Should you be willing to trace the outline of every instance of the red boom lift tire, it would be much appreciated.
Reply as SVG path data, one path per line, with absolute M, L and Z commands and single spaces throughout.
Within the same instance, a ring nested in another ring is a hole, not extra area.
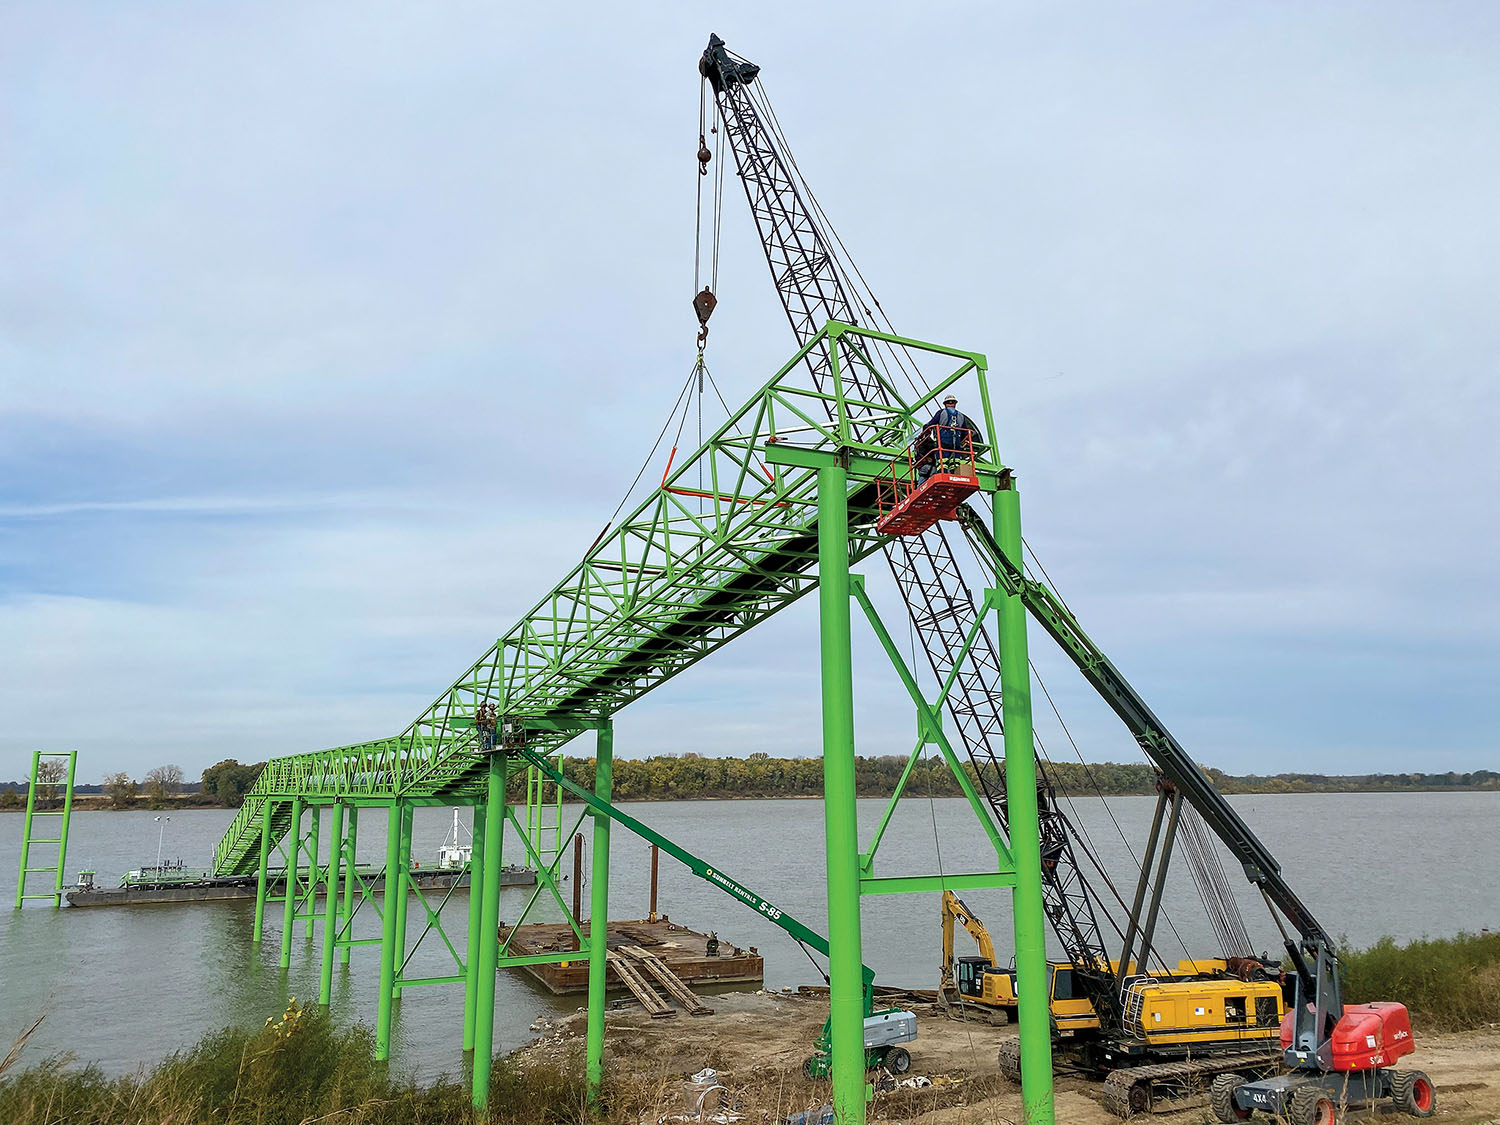
M 1292 1125 L 1336 1125 L 1337 1113 L 1332 1099 L 1320 1088 L 1304 1087 L 1294 1091 L 1291 1101 L 1289 1115 Z
M 1402 1071 L 1392 1076 L 1392 1099 L 1397 1109 L 1409 1115 L 1423 1118 L 1433 1116 L 1436 1104 L 1435 1089 L 1427 1075 L 1421 1071 Z

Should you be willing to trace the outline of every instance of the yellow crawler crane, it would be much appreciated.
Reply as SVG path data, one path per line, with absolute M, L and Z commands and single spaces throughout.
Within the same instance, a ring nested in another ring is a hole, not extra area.
M 1398 1003 L 1343 1005 L 1338 956 L 1331 939 L 1283 876 L 1279 862 L 1047 585 L 1029 575 L 1020 543 L 999 545 L 987 501 L 976 498 L 949 511 L 995 596 L 1018 599 L 1126 726 L 1158 774 L 1158 801 L 1117 961 L 1099 920 L 1112 921 L 1079 861 L 1080 852 L 1109 880 L 1084 838 L 1079 840 L 1042 761 L 1036 761 L 1036 804 L 1026 800 L 1021 822 L 1029 842 L 1033 806 L 1041 848 L 1042 911 L 1066 957 L 1052 977 L 1052 996 L 1061 996 L 1066 968 L 1077 991 L 1087 997 L 1101 1026 L 1066 1036 L 1078 1065 L 1106 1076 L 1103 1101 L 1122 1115 L 1149 1110 L 1209 1087 L 1215 1116 L 1231 1125 L 1258 1110 L 1284 1115 L 1295 1125 L 1333 1125 L 1336 1104 L 1352 1091 L 1367 1099 L 1390 1097 L 1405 1112 L 1428 1117 L 1435 1108 L 1433 1085 L 1421 1071 L 1394 1071 L 1391 1064 L 1413 1049 L 1407 1011 Z M 708 86 L 782 304 L 815 381 L 837 383 L 836 353 L 819 344 L 825 324 L 885 323 L 879 304 L 838 240 L 789 154 L 761 86 L 760 69 L 712 35 L 698 67 Z M 910 495 L 893 509 L 878 506 L 876 526 L 892 531 L 886 557 L 935 676 L 945 682 L 946 707 L 1000 831 L 1011 832 L 1003 750 L 1000 661 L 942 520 L 919 536 Z M 1226 960 L 1224 970 L 1183 980 L 1143 977 L 1127 970 L 1161 961 L 1152 939 L 1180 821 L 1191 872 Z M 1263 985 L 1280 983 L 1280 965 L 1255 948 L 1216 848 L 1220 845 L 1265 899 L 1292 966 L 1284 1051 L 1270 1049 Z M 868 405 L 885 402 L 892 369 L 861 355 Z M 1051 1087 L 1044 1060 L 1034 1053 L 1025 1067 L 1040 1101 Z M 704 330 L 716 299 L 707 287 L 694 302 Z M 880 334 L 909 378 L 899 336 Z M 1024 941 L 1037 937 L 1029 910 L 1020 916 Z M 714 155 L 700 140 L 700 172 Z M 1293 1074 L 1270 1077 L 1283 1063 Z
M 1283 990 L 1279 980 L 1264 976 L 1246 980 L 1232 972 L 1227 959 L 1180 960 L 1173 971 L 1139 976 L 1131 963 L 1121 995 L 1126 1035 L 1131 1041 L 1130 1062 L 1137 1065 L 1143 1060 L 1164 1060 L 1159 1064 L 1171 1068 L 1173 1059 L 1195 1058 L 1194 1068 L 1201 1070 L 1205 1056 L 1224 1055 L 1227 1068 L 1246 1062 L 1246 1053 L 1263 1046 L 1268 1053 L 1277 1050 L 1284 1007 Z M 943 965 L 939 996 L 956 992 L 960 1002 L 1003 1013 L 1013 1022 L 1019 1006 L 1013 971 L 997 964 L 994 943 L 987 929 L 963 900 L 951 891 L 942 896 Z M 1049 1005 L 1057 1048 L 1091 1059 L 1100 1058 L 1100 1020 L 1092 1002 L 1075 981 L 1075 967 L 1068 962 L 1048 962 Z M 1001 1068 L 1019 1082 L 1020 1068 L 1018 1045 L 1013 1040 L 1001 1048 Z M 979 950 L 978 956 L 955 957 L 954 936 L 959 925 L 971 935 Z M 1111 961 L 1110 971 L 1119 977 L 1119 962 Z

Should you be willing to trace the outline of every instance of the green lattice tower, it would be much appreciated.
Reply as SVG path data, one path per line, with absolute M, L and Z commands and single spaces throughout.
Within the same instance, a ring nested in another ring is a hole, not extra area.
M 76 751 L 61 753 L 47 753 L 39 751 L 33 753 L 32 769 L 25 813 L 15 908 L 20 909 L 26 899 L 51 899 L 54 908 L 60 907 L 63 893 L 66 852 L 73 798 L 76 761 Z M 63 784 L 63 805 L 61 809 L 36 809 L 43 759 L 66 761 Z M 57 847 L 55 864 L 32 866 L 32 844 Z M 53 889 L 43 893 L 26 893 L 29 876 L 48 873 L 53 873 Z M 37 818 L 59 818 L 56 836 L 33 836 Z

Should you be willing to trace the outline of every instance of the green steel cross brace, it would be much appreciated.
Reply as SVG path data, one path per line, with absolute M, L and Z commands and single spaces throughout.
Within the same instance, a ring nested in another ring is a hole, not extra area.
M 861 894 L 896 893 L 980 887 L 1014 886 L 1015 869 L 1012 857 L 990 812 L 973 785 L 941 727 L 941 719 L 937 709 L 946 698 L 955 675 L 979 631 L 985 615 L 979 615 L 935 705 L 929 705 L 865 590 L 863 575 L 850 574 L 851 594 L 861 607 L 917 709 L 920 735 L 867 852 L 861 854 Z M 915 760 L 927 743 L 935 743 L 996 853 L 997 871 L 962 875 L 906 876 L 893 879 L 876 879 L 873 874 L 873 860 L 892 814 L 903 793 Z

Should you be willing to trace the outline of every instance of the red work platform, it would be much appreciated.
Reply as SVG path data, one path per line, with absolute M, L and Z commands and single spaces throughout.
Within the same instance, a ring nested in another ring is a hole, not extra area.
M 964 466 L 970 473 L 935 472 L 920 485 L 913 487 L 906 482 L 892 481 L 889 488 L 882 489 L 881 513 L 876 521 L 876 529 L 880 534 L 897 535 L 914 535 L 923 533 L 940 520 L 955 518 L 958 507 L 971 495 L 979 490 L 979 481 L 970 463 Z

